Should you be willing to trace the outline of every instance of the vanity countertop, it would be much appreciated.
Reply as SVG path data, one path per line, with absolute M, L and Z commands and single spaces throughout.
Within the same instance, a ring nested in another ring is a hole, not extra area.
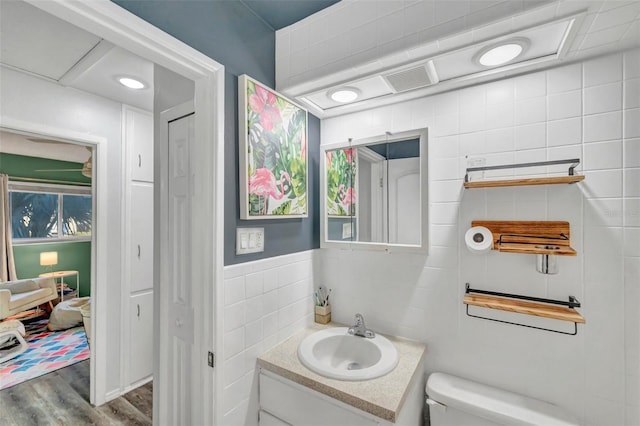
M 310 334 L 323 329 L 333 327 L 343 327 L 343 325 L 334 323 L 326 325 L 314 324 L 271 349 L 259 357 L 257 361 L 259 366 L 292 381 L 329 396 L 361 410 L 394 423 L 405 400 L 410 386 L 423 372 L 423 363 L 426 347 L 423 343 L 384 335 L 395 345 L 399 355 L 399 362 L 395 369 L 386 375 L 375 379 L 360 381 L 345 381 L 326 378 L 311 371 L 301 364 L 297 355 L 298 346 L 303 339 Z

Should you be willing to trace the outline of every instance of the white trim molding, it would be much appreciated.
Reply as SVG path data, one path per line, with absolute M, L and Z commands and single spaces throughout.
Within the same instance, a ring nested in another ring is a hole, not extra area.
M 196 381 L 200 387 L 199 398 L 194 398 L 192 418 L 193 424 L 214 424 L 217 402 L 221 396 L 215 370 L 206 365 L 206 351 L 215 351 L 222 341 L 216 327 L 220 312 L 219 298 L 223 267 L 224 115 L 224 67 L 220 64 L 108 0 L 77 1 L 63 0 L 26 0 L 31 4 L 57 17 L 97 35 L 110 42 L 195 82 L 196 139 L 194 158 L 198 159 L 192 170 L 195 182 L 194 201 L 194 216 L 190 219 L 200 224 L 200 238 L 191 242 L 194 253 L 198 253 L 198 261 L 192 262 L 192 270 L 194 298 L 198 303 L 194 311 L 199 324 L 193 332 L 203 359 L 202 365 L 193 366 L 191 381 Z M 108 365 L 104 359 L 105 348 L 96 343 L 95 373 L 92 377 L 91 401 L 99 405 L 107 400 L 105 385 Z M 161 400 L 170 390 L 163 386 L 162 364 L 155 360 L 154 367 L 154 422 L 158 424 L 172 423 L 163 410 Z M 158 265 L 170 261 L 166 249 L 161 246 L 154 262 L 155 283 L 161 287 L 169 285 L 167 277 L 159 274 Z M 160 355 L 164 337 L 162 325 L 154 328 L 154 351 Z M 159 325 L 167 307 L 155 305 L 154 310 L 154 324 Z M 100 313 L 108 309 L 97 299 L 95 322 L 100 322 Z M 154 220 L 162 226 L 160 214 L 158 200 L 155 204 Z M 98 183 L 106 177 L 106 169 L 98 167 Z M 162 182 L 167 179 L 156 174 L 155 179 L 162 191 Z M 105 325 L 98 324 L 95 337 Z M 165 151 L 155 155 L 168 156 Z M 105 259 L 98 259 L 98 266 Z

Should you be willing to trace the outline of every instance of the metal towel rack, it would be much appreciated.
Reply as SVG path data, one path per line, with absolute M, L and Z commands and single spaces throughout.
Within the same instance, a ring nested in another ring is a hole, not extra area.
M 532 306 L 531 304 L 528 308 L 534 307 L 541 310 L 546 306 L 550 307 L 554 306 L 562 306 L 569 309 L 563 310 L 561 315 L 554 316 L 550 309 L 548 315 L 544 315 L 528 312 L 527 307 L 523 307 L 515 304 L 507 308 L 498 306 L 488 306 L 482 302 L 478 303 L 470 300 L 465 297 L 466 311 L 467 316 L 482 319 L 546 331 L 568 335 L 577 335 L 577 322 L 585 323 L 584 318 L 577 312 L 572 309 L 582 306 L 581 303 L 573 296 L 569 296 L 567 301 L 550 299 L 507 293 L 475 289 L 471 288 L 469 283 L 466 283 L 465 294 L 477 294 L 489 296 L 493 296 L 510 299 L 523 300 L 547 305 Z M 570 321 L 574 323 L 574 332 L 568 332 L 502 320 L 471 314 L 469 311 L 469 305 L 473 305 L 483 307 L 503 310 L 511 312 L 535 315 L 543 317 Z
M 469 183 L 469 174 L 470 172 L 495 170 L 517 168 L 525 168 L 530 167 L 545 166 L 567 164 L 571 164 L 568 169 L 568 176 L 573 176 L 575 167 L 577 167 L 580 163 L 580 159 L 567 159 L 565 160 L 556 160 L 537 162 L 502 165 L 490 166 L 486 166 L 467 168 L 464 181 Z

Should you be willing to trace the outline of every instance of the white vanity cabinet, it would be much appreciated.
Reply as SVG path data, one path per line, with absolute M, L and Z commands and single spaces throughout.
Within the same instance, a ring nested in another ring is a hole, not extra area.
M 383 426 L 402 425 L 418 426 L 422 424 L 422 410 L 424 389 L 420 389 L 421 380 L 416 380 L 411 388 L 404 405 L 399 414 L 395 423 L 380 418 L 304 386 L 284 378 L 272 372 L 262 369 L 259 378 L 259 399 L 260 403 L 259 426 L 286 425 L 296 426 L 331 425 L 370 426 L 379 425 Z M 386 392 L 383 388 L 379 392 Z
M 298 384 L 263 370 L 260 374 L 259 388 L 260 396 L 260 409 L 270 414 L 283 422 L 292 426 L 315 425 L 329 425 L 374 426 L 382 423 L 373 420 L 373 416 Z M 259 426 L 264 426 L 270 422 L 265 422 L 260 418 Z
M 123 289 L 122 310 L 127 319 L 123 322 L 122 337 L 122 346 L 124 393 L 152 379 L 153 367 L 153 254 L 154 249 L 153 226 L 154 220 L 153 143 L 153 113 L 125 105 L 122 110 L 123 132 L 123 164 L 124 174 L 123 189 L 125 209 L 123 219 Z

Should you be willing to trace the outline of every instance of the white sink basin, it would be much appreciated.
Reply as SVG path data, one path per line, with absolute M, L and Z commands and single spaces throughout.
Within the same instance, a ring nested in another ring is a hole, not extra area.
M 366 380 L 380 377 L 392 371 L 398 363 L 398 354 L 394 345 L 385 337 L 378 335 L 374 338 L 366 338 L 347 334 L 347 327 L 339 327 L 322 330 L 314 333 L 303 339 L 298 348 L 298 356 L 303 365 L 318 374 L 329 378 L 350 381 Z

